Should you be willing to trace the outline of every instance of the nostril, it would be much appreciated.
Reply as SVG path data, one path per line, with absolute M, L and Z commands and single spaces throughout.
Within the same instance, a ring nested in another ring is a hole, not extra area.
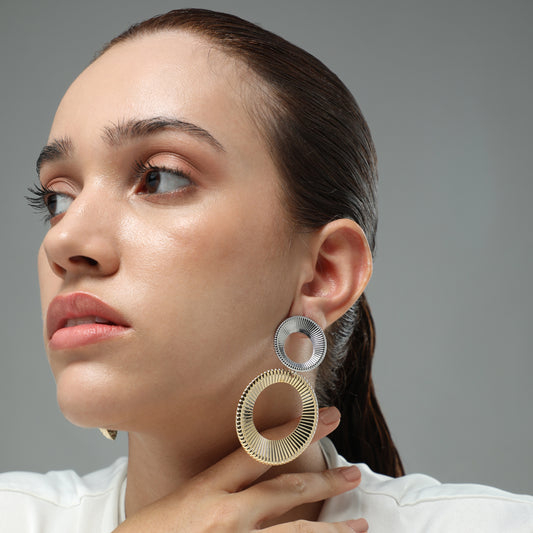
M 98 262 L 92 258 L 86 256 L 78 255 L 79 256 L 74 256 L 69 258 L 69 262 L 76 264 L 83 264 L 83 263 L 90 266 L 94 266 L 98 265 Z
M 58 264 L 57 263 L 53 263 L 52 266 L 54 273 L 60 277 L 64 277 L 66 272 L 66 270 Z

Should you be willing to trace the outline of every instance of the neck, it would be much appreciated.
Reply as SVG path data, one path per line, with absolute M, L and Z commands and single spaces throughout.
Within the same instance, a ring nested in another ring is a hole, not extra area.
M 234 428 L 234 409 L 222 414 L 219 407 L 216 417 L 207 418 L 198 416 L 181 417 L 173 423 L 163 426 L 169 430 L 157 432 L 129 432 L 129 449 L 128 480 L 126 494 L 126 515 L 131 516 L 144 507 L 179 489 L 193 477 L 211 466 L 239 447 Z M 318 472 L 324 470 L 326 466 L 319 445 L 315 443 L 294 461 L 288 464 L 271 468 L 259 481 L 277 476 L 282 473 L 299 472 Z M 302 519 L 313 520 L 318 517 L 322 502 L 299 507 L 270 524 L 280 523 L 290 520 Z M 295 417 L 293 408 L 290 413 L 285 413 L 281 418 L 280 423 Z M 182 428 L 181 432 L 171 428 Z M 271 421 L 266 424 L 272 428 Z

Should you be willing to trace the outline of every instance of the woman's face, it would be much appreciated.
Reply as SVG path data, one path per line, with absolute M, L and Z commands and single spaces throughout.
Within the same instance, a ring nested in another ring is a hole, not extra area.
M 39 254 L 39 270 L 47 352 L 57 382 L 59 406 L 74 424 L 141 430 L 174 416 L 185 405 L 208 409 L 218 400 L 234 407 L 240 393 L 259 369 L 273 367 L 272 336 L 276 325 L 289 313 L 299 275 L 299 260 L 306 249 L 302 239 L 291 239 L 281 203 L 278 173 L 245 106 L 246 70 L 198 37 L 178 32 L 166 32 L 138 38 L 113 47 L 83 72 L 67 91 L 55 116 L 48 143 L 40 158 L 40 184 L 54 192 L 46 197 L 53 216 Z M 104 301 L 113 311 L 103 308 L 97 301 Z

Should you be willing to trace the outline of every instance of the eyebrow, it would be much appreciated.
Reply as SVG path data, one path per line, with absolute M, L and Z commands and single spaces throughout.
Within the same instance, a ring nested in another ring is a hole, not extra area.
M 225 152 L 224 146 L 206 130 L 199 126 L 189 122 L 177 119 L 164 117 L 154 117 L 146 119 L 133 119 L 120 122 L 104 128 L 102 138 L 110 146 L 116 147 L 128 141 L 144 138 L 162 131 L 171 130 L 193 136 L 207 143 L 218 151 Z M 73 144 L 71 138 L 66 137 L 55 140 L 43 147 L 37 160 L 36 166 L 38 176 L 43 164 L 71 157 L 73 150 Z
M 43 148 L 40 153 L 36 162 L 36 168 L 37 174 L 39 176 L 42 165 L 46 162 L 50 162 L 70 157 L 73 151 L 73 144 L 70 138 L 65 137 L 53 141 L 45 146 Z
M 174 118 L 160 117 L 154 117 L 146 119 L 122 121 L 109 127 L 104 127 L 104 139 L 112 146 L 117 146 L 127 141 L 149 136 L 160 131 L 171 130 L 188 134 L 208 143 L 214 148 L 219 151 L 225 151 L 222 145 L 206 130 L 195 124 Z

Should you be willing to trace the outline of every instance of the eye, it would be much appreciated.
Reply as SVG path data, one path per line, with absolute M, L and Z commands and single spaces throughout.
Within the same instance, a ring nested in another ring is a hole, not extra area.
M 71 197 L 65 194 L 59 193 L 52 193 L 45 198 L 45 204 L 47 209 L 49 213 L 49 217 L 52 218 L 61 214 L 65 212 L 73 201 Z
M 65 212 L 73 201 L 72 197 L 66 194 L 57 192 L 52 189 L 43 186 L 39 184 L 29 188 L 28 190 L 30 194 L 26 198 L 30 207 L 40 213 L 44 213 L 44 217 L 45 221 L 50 221 L 55 217 Z
M 140 181 L 138 192 L 140 194 L 162 194 L 176 192 L 181 190 L 193 184 L 191 180 L 182 170 L 158 167 L 142 163 L 136 163 L 136 172 Z

